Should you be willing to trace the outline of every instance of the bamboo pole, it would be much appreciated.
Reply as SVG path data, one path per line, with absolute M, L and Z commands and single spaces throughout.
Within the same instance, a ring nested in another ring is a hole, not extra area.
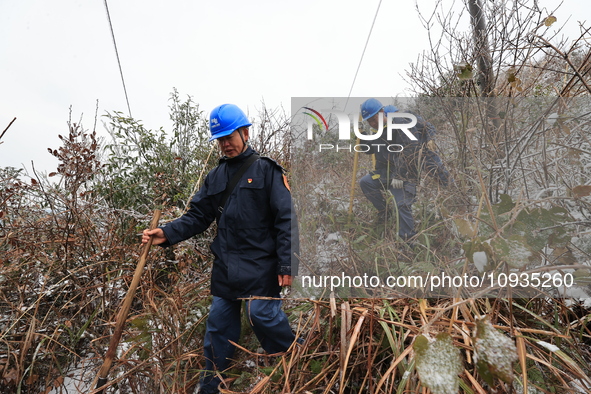
M 105 356 L 103 364 L 95 380 L 97 380 L 96 389 L 101 389 L 96 393 L 102 394 L 104 390 L 104 386 L 108 381 L 108 374 L 112 364 L 123 330 L 135 293 L 140 281 L 147 258 L 147 256 L 152 244 L 152 238 L 150 238 L 143 248 L 138 265 L 136 267 L 133 279 L 125 297 L 122 305 L 116 319 L 116 325 L 114 333 L 111 337 L 109 346 Z M 162 211 L 155 209 L 149 228 L 152 229 L 156 228 Z
M 355 189 L 357 173 L 358 165 L 358 159 L 359 153 L 356 149 L 354 156 L 353 170 L 352 177 L 350 195 L 349 208 L 348 212 L 349 218 L 350 220 L 352 215 L 353 209 L 353 205 Z M 357 144 L 359 144 L 361 139 L 357 138 Z

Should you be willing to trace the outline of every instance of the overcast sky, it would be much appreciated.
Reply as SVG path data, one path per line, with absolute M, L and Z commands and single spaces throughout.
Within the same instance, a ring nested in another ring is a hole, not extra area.
M 221 103 L 233 102 L 254 115 L 264 99 L 268 107 L 282 106 L 289 112 L 291 97 L 340 97 L 348 95 L 379 1 L 311 0 L 288 1 L 254 0 L 247 1 L 147 0 L 110 0 L 108 4 L 129 97 L 132 115 L 150 129 L 170 129 L 168 101 L 173 88 L 177 88 L 182 98 L 191 95 L 205 113 Z M 97 103 L 99 117 L 110 111 L 128 112 L 105 8 L 104 0 L 0 0 L 0 132 L 16 117 L 0 144 L 0 167 L 10 166 L 30 168 L 32 159 L 37 169 L 48 172 L 55 170 L 57 162 L 46 150 L 61 146 L 57 134 L 67 134 L 67 122 L 71 105 L 73 121 L 81 119 L 85 129 L 92 129 Z M 352 96 L 403 96 L 409 94 L 403 75 L 421 51 L 428 49 L 427 34 L 421 25 L 414 0 L 383 0 L 367 50 L 353 90 Z M 578 21 L 586 21 L 591 15 L 591 5 L 579 0 L 565 0 L 557 15 L 559 23 L 571 18 L 569 31 L 578 32 Z M 419 0 L 421 11 L 430 12 L 436 0 Z M 547 0 L 541 4 L 554 9 L 560 2 Z M 98 133 L 107 135 L 99 119 Z

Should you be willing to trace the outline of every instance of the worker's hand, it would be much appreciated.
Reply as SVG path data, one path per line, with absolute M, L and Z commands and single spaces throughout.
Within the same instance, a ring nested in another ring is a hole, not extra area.
M 144 230 L 142 234 L 142 244 L 146 244 L 150 238 L 151 236 L 153 240 L 152 243 L 154 245 L 158 245 L 163 243 L 167 240 L 162 229 L 161 228 L 157 228 L 152 230 L 146 229 Z
M 279 285 L 283 287 L 286 286 L 291 286 L 292 284 L 292 276 L 290 275 L 278 275 L 278 281 Z
M 396 179 L 392 179 L 391 184 L 391 186 L 395 189 L 402 189 L 404 186 L 404 181 L 402 180 Z

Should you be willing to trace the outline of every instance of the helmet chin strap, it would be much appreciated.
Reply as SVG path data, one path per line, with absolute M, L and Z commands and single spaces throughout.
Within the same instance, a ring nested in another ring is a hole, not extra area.
M 243 149 L 241 150 L 241 154 L 242 153 L 246 150 L 248 145 L 247 144 L 245 140 L 243 135 L 242 128 L 238 129 L 238 131 L 240 136 L 243 143 Z

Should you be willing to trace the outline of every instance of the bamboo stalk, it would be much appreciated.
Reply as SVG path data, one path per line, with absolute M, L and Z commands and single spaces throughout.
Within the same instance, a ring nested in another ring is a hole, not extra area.
M 352 175 L 351 186 L 350 192 L 349 207 L 348 211 L 349 219 L 350 221 L 353 211 L 353 206 L 355 190 L 357 173 L 358 167 L 358 160 L 359 152 L 355 151 Z M 359 144 L 361 139 L 357 138 L 357 144 Z
M 152 244 L 152 238 L 150 238 L 143 248 L 138 265 L 136 267 L 133 279 L 116 319 L 116 325 L 114 333 L 111 337 L 109 346 L 105 356 L 103 364 L 95 380 L 97 380 L 96 389 L 103 388 L 96 392 L 102 394 L 104 390 L 104 386 L 108 381 L 108 374 L 113 362 L 118 344 L 121 338 L 123 330 L 134 296 L 142 275 L 147 258 L 147 256 Z M 156 228 L 162 211 L 155 209 L 152 220 L 149 226 L 150 230 Z

